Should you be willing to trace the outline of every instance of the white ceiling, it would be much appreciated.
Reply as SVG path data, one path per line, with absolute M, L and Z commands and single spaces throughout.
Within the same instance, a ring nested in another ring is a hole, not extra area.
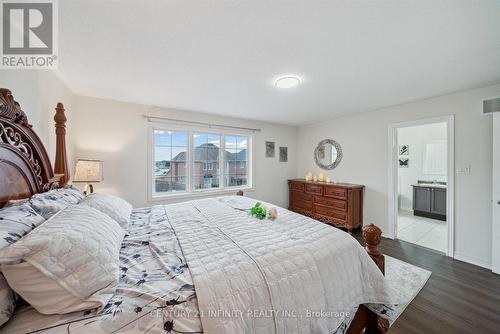
M 457 1 L 416 0 L 411 1 L 160 1 L 59 1 L 59 75 L 78 94 L 160 106 L 296 125 L 300 125 L 453 92 L 500 82 L 500 1 L 477 0 Z M 302 83 L 298 88 L 279 90 L 273 86 L 273 77 L 291 73 L 302 76 Z

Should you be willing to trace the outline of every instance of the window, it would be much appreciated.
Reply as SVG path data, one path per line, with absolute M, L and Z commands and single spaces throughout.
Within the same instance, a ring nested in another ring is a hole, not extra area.
M 244 136 L 225 136 L 225 147 L 226 163 L 225 178 L 227 187 L 243 186 L 247 186 L 248 171 L 247 173 L 248 157 L 248 137 Z
M 154 181 L 153 194 L 161 193 L 178 192 L 186 191 L 187 187 L 186 153 L 188 145 L 188 132 L 184 131 L 154 130 L 154 154 L 153 175 Z
M 205 162 L 204 165 L 204 171 L 210 171 L 212 168 L 212 163 L 210 162 Z
M 220 169 L 218 168 L 220 160 L 221 135 L 202 133 L 194 133 L 193 136 L 192 154 L 193 158 L 192 170 L 194 190 L 218 188 L 220 187 Z
M 240 187 L 251 187 L 250 173 L 251 169 L 250 160 L 251 136 L 217 133 L 211 133 L 186 129 L 179 130 L 155 128 L 153 132 L 153 151 L 152 196 L 155 197 L 177 193 L 185 193 L 209 191 L 220 191 L 226 189 L 234 189 Z

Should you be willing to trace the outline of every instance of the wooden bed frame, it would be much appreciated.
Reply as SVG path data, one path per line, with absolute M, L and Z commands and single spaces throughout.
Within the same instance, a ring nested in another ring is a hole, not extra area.
M 69 179 L 69 172 L 67 162 L 65 140 L 65 127 L 66 119 L 62 103 L 58 103 L 55 116 L 56 140 L 56 154 L 54 170 L 51 166 L 47 152 L 39 137 L 33 130 L 19 104 L 14 99 L 10 90 L 0 87 L 0 208 L 9 200 L 28 198 L 34 194 L 48 191 L 53 188 L 66 185 Z
M 28 198 L 37 193 L 47 192 L 51 189 L 66 185 L 70 178 L 66 154 L 65 136 L 66 132 L 65 122 L 66 124 L 65 110 L 62 103 L 57 104 L 55 117 L 56 147 L 54 170 L 51 166 L 47 152 L 39 137 L 33 130 L 19 104 L 14 99 L 10 90 L 0 87 L 0 209 L 10 200 Z M 347 332 L 348 334 L 361 333 L 364 328 L 366 334 L 386 333 L 390 323 L 385 319 L 380 317 L 361 304 Z M 376 226 L 372 224 L 363 228 L 363 239 L 366 245 L 365 249 L 383 273 L 385 262 L 384 257 L 377 248 L 381 240 L 381 230 Z M 244 195 L 240 190 L 237 195 Z

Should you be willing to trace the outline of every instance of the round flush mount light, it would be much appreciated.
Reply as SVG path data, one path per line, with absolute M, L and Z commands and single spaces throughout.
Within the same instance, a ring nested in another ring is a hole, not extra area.
M 292 75 L 285 75 L 287 76 L 282 76 L 276 79 L 275 84 L 275 86 L 282 89 L 286 89 L 298 86 L 300 83 L 300 79 L 298 76 Z

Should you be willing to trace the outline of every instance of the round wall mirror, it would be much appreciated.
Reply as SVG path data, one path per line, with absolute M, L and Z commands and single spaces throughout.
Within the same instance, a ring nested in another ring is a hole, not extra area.
M 339 143 L 331 139 L 325 139 L 320 142 L 317 146 L 314 152 L 314 158 L 316 163 L 319 167 L 323 169 L 330 170 L 336 168 L 340 162 L 342 158 L 342 152 L 341 147 Z

